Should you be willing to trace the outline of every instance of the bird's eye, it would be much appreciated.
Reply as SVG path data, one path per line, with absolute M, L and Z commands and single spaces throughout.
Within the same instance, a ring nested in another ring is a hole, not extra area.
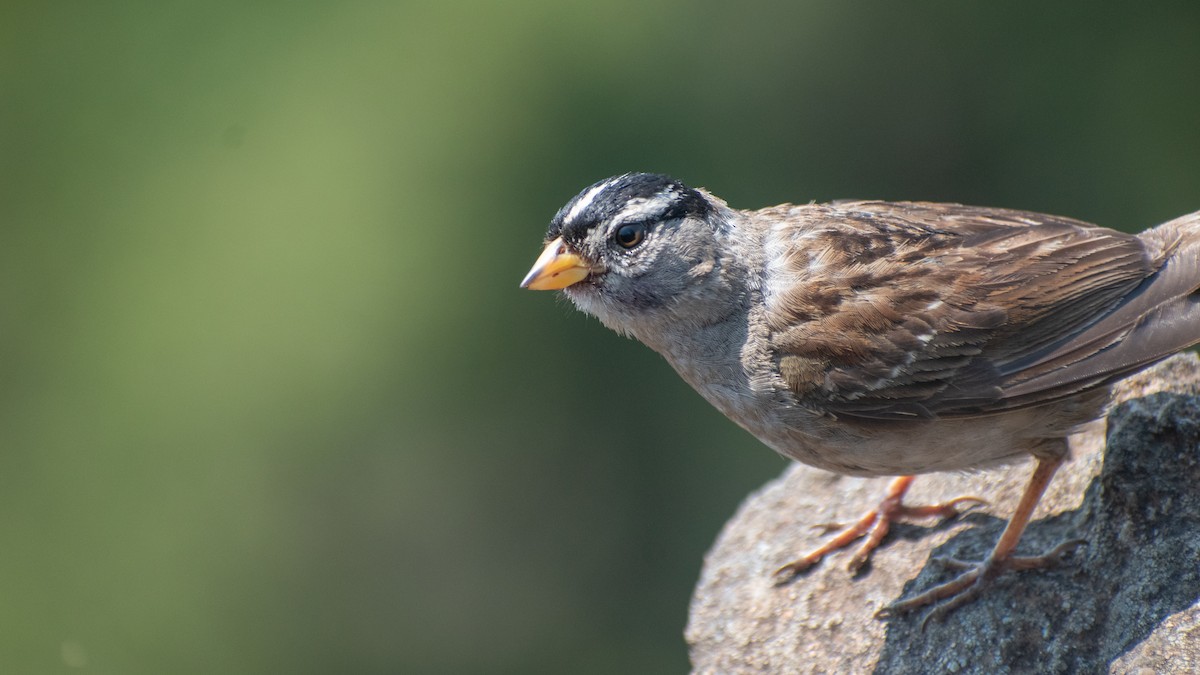
M 620 226 L 614 233 L 614 241 L 620 246 L 626 249 L 631 249 L 642 243 L 645 237 L 647 229 L 645 223 L 633 223 Z

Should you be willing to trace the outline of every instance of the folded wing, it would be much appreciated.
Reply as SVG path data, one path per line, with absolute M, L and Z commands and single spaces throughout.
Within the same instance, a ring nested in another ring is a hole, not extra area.
M 859 202 L 797 207 L 768 243 L 775 249 L 767 283 L 768 318 L 780 373 L 800 402 L 843 415 L 885 419 L 979 415 L 1058 400 L 1111 381 L 1200 341 L 1200 304 L 1194 296 L 1200 284 L 1200 214 L 1179 219 L 1138 237 L 1068 219 L 1033 213 L 942 204 Z

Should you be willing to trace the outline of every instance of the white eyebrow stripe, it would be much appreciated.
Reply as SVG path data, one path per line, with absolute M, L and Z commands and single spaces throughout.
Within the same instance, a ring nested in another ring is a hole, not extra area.
M 668 187 L 651 197 L 633 199 L 617 214 L 612 219 L 613 223 L 645 220 L 658 215 L 665 211 L 667 206 L 678 197 L 678 192 L 673 188 Z
M 589 190 L 579 198 L 566 215 L 563 221 L 564 225 L 572 223 L 585 210 L 590 206 L 597 196 L 617 180 L 621 177 L 614 177 L 595 186 Z

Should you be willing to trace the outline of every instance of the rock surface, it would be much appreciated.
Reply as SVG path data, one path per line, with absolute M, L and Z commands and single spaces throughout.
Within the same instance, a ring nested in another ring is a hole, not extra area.
M 992 548 L 1028 479 L 1032 463 L 973 474 L 936 474 L 918 477 L 905 502 L 913 505 L 939 502 L 967 494 L 983 496 L 990 505 L 943 524 L 896 524 L 863 573 L 853 578 L 845 568 L 852 551 L 837 552 L 788 585 L 773 586 L 772 571 L 818 544 L 824 536 L 813 524 L 852 521 L 877 504 L 889 480 L 841 477 L 797 464 L 746 500 L 708 553 L 692 603 L 686 636 L 695 673 L 959 673 L 1200 672 L 1200 396 L 1200 361 L 1192 354 L 1175 357 L 1120 384 L 1116 393 L 1117 406 L 1108 417 L 1108 448 L 1105 452 L 1103 421 L 1072 438 L 1073 457 L 1052 481 L 1017 552 L 1036 555 L 1069 538 L 1088 540 L 1061 568 L 1003 574 L 974 602 L 921 628 L 923 612 L 882 620 L 873 617 L 878 608 L 953 577 L 930 557 L 943 555 L 978 561 Z

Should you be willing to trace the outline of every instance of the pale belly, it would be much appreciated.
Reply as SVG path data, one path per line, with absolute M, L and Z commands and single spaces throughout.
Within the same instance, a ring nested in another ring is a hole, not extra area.
M 798 406 L 786 392 L 773 391 L 749 396 L 731 388 L 711 385 L 696 388 L 713 405 L 769 447 L 785 457 L 834 472 L 855 475 L 903 475 L 947 471 L 980 469 L 1016 461 L 1028 456 L 1064 456 L 1067 451 L 1066 437 L 1077 427 L 1101 416 L 1108 398 L 1108 391 L 1094 391 L 1079 399 L 1044 406 L 970 418 L 900 421 L 875 421 L 836 417 Z

